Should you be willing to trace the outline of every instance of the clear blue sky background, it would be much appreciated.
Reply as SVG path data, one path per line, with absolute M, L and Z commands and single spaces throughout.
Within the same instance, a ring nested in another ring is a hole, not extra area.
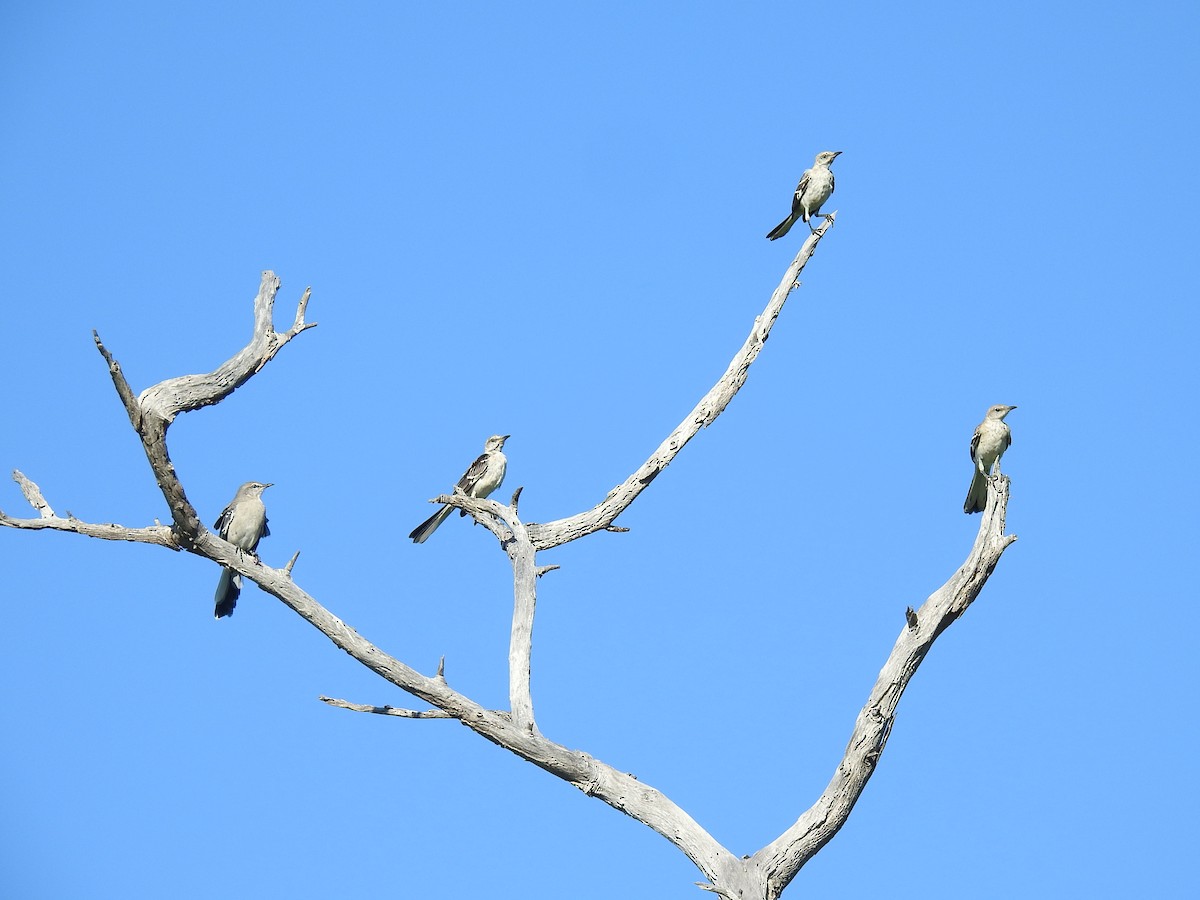
M 299 548 L 298 583 L 371 640 L 427 673 L 444 654 L 451 683 L 484 704 L 502 706 L 511 593 L 507 562 L 490 535 L 456 518 L 420 548 L 404 539 L 494 432 L 511 433 L 508 489 L 523 484 L 525 517 L 543 522 L 590 507 L 639 465 L 725 368 L 804 236 L 766 242 L 815 151 L 838 148 L 836 220 L 737 400 L 620 519 L 631 533 L 597 535 L 539 560 L 563 566 L 542 584 L 534 650 L 534 697 L 543 731 L 662 788 L 738 855 L 759 849 L 804 811 L 828 780 L 904 616 L 964 560 L 979 522 L 962 514 L 971 430 L 991 403 L 1014 403 L 1009 529 L 1019 535 L 976 605 L 940 639 L 906 695 L 883 762 L 842 834 L 800 874 L 788 897 L 1195 897 L 1197 625 L 1195 475 L 1198 24 L 1200 8 L 1188 3 L 830 4 L 6 3 L 0 11 L 0 289 L 4 302 L 1 467 L 25 470 L 59 512 L 140 527 L 168 514 L 90 338 L 97 328 L 137 390 L 170 376 L 211 370 L 246 342 L 261 269 L 281 275 L 280 328 L 307 284 L 318 323 L 224 404 L 182 417 L 169 434 L 178 472 L 210 525 L 241 481 L 273 480 L 265 561 L 280 566 Z M 409 698 L 370 675 L 281 605 L 251 586 L 231 621 L 212 621 L 216 567 L 193 556 L 56 534 L 3 531 L 0 895 L 16 898 L 285 897 L 696 898 L 698 872 L 663 838 L 451 723 L 404 721 L 327 709 L 317 695 L 404 706 Z M 0 507 L 30 514 L 11 483 Z

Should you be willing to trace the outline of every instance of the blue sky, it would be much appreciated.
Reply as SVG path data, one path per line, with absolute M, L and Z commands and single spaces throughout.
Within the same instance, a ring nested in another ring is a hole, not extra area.
M 838 149 L 836 220 L 738 397 L 619 520 L 631 533 L 597 535 L 539 559 L 563 567 L 542 582 L 532 671 L 541 730 L 661 788 L 737 854 L 754 852 L 790 824 L 824 787 L 904 616 L 963 562 L 979 522 L 962 514 L 971 430 L 991 403 L 1013 403 L 1009 529 L 1018 535 L 977 604 L 939 640 L 906 694 L 883 761 L 846 827 L 785 894 L 943 898 L 1193 896 L 1197 658 L 1191 401 L 1196 391 L 1197 7 L 1187 4 L 681 4 L 8 4 L 0 9 L 0 283 L 5 307 L 1 466 L 25 471 L 59 512 L 137 527 L 169 515 L 90 338 L 96 328 L 137 390 L 170 376 L 211 370 L 245 343 L 261 269 L 281 275 L 279 328 L 308 284 L 313 328 L 222 405 L 183 416 L 170 432 L 172 456 L 192 499 L 210 524 L 243 480 L 272 480 L 264 560 L 280 566 L 298 549 L 297 582 L 372 641 L 426 673 L 445 655 L 450 683 L 486 705 L 502 706 L 511 593 L 508 564 L 489 535 L 455 517 L 419 548 L 403 538 L 495 432 L 511 433 L 507 490 L 522 484 L 524 518 L 543 522 L 590 507 L 641 463 L 726 368 L 801 240 L 765 241 L 817 150 Z M 200 558 L 58 534 L 0 531 L 3 591 L 0 892 L 9 897 L 330 897 L 366 892 L 489 898 L 698 898 L 692 865 L 659 836 L 449 722 L 407 722 L 325 708 L 317 695 L 404 706 L 408 698 L 367 673 L 279 603 L 249 587 L 231 621 L 210 618 L 218 569 Z M 9 484 L 0 507 L 21 516 L 29 507 Z

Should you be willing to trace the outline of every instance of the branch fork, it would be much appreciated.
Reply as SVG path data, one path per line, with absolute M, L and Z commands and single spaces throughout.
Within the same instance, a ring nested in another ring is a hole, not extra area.
M 95 525 L 57 516 L 34 484 L 18 472 L 14 475 L 37 517 L 17 520 L 0 512 L 0 524 L 27 529 L 46 528 L 185 549 L 239 572 L 289 607 L 361 664 L 432 708 L 427 711 L 358 704 L 322 696 L 321 701 L 340 708 L 402 718 L 457 719 L 473 731 L 654 829 L 689 857 L 709 881 L 698 885 L 728 900 L 776 900 L 798 872 L 841 828 L 873 772 L 889 738 L 900 697 L 934 641 L 975 599 L 1014 536 L 1003 534 L 1010 481 L 999 474 L 989 483 L 988 501 L 975 542 L 965 563 L 915 611 L 909 606 L 898 638 L 854 724 L 845 752 L 823 794 L 786 831 L 752 855 L 738 858 L 660 791 L 579 751 L 569 749 L 541 735 L 535 720 L 529 681 L 538 578 L 558 566 L 537 564 L 536 554 L 601 530 L 625 532 L 613 522 L 672 461 L 694 436 L 722 413 L 746 380 L 804 266 L 837 216 L 831 212 L 805 241 L 723 375 L 646 460 L 592 509 L 544 524 L 522 522 L 518 512 L 519 488 L 508 505 L 455 492 L 435 500 L 466 512 L 496 535 L 513 567 L 514 607 L 509 650 L 509 711 L 486 709 L 447 685 L 443 659 L 434 678 L 424 675 L 378 648 L 323 607 L 290 577 L 298 552 L 281 571 L 243 553 L 204 528 L 177 477 L 167 452 L 166 433 L 177 414 L 218 403 L 262 369 L 290 340 L 315 324 L 304 321 L 310 290 L 299 301 L 292 326 L 285 332 L 274 331 L 271 317 L 280 279 L 265 271 L 254 304 L 254 328 L 248 345 L 211 373 L 170 378 L 134 396 L 116 359 L 95 334 L 95 341 L 172 514 L 172 524 L 132 530 L 115 525 Z

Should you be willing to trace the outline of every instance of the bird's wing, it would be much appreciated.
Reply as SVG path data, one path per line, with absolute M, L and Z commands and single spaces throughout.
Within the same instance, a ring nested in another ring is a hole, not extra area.
M 1011 429 L 1006 430 L 1005 439 L 1005 447 L 1006 449 L 1011 446 L 1012 440 Z
M 227 530 L 233 516 L 233 505 L 232 503 L 224 509 L 214 524 L 214 527 L 219 535 L 224 539 L 227 535 Z
M 260 537 L 270 536 L 270 531 L 268 525 L 268 519 L 264 514 L 262 531 Z
M 793 209 L 799 209 L 801 205 L 801 201 L 810 183 L 811 169 L 804 171 L 803 175 L 798 183 L 794 197 Z
M 486 452 L 478 457 L 471 465 L 457 483 L 457 487 L 462 489 L 466 493 L 470 494 L 473 486 L 478 483 L 483 476 L 487 469 L 490 458 L 490 454 Z
M 976 460 L 976 455 L 980 439 L 982 426 L 977 426 L 970 443 L 970 458 L 974 463 Z

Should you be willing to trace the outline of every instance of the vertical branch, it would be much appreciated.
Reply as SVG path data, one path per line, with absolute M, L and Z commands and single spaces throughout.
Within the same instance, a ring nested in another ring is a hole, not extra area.
M 526 528 L 517 516 L 517 506 L 522 489 L 518 488 L 513 495 L 510 507 L 503 511 L 503 520 L 512 530 L 501 537 L 501 541 L 512 562 L 514 585 L 514 605 L 509 654 L 509 687 L 510 709 L 515 727 L 531 734 L 537 734 L 531 694 L 531 660 L 533 623 L 536 610 L 536 583 L 535 552 Z
M 139 437 L 157 483 L 171 511 L 172 519 L 178 528 L 177 537 L 188 546 L 202 527 L 198 514 L 186 496 L 169 456 L 166 444 L 166 432 L 171 420 L 162 416 L 157 408 L 143 405 L 134 395 L 124 375 L 120 364 L 102 342 L 97 332 L 93 330 L 93 337 L 98 351 L 105 360 L 116 390 L 125 408 L 131 423 Z
M 536 607 L 536 580 L 533 547 L 521 525 L 521 538 L 514 537 L 509 546 L 514 576 L 514 606 L 509 655 L 509 682 L 510 708 L 515 725 L 532 733 L 536 732 L 531 693 L 531 657 L 533 624 Z

